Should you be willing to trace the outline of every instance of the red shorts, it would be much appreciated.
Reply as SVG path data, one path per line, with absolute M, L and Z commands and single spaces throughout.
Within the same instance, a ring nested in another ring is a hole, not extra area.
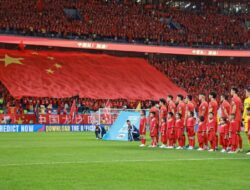
M 177 139 L 182 138 L 184 131 L 183 129 L 177 129 L 176 132 L 176 137 L 179 138 Z
M 141 132 L 143 131 L 138 132 L 141 134 L 139 135 L 146 135 L 146 131 Z
M 233 134 L 231 134 L 231 138 L 229 140 L 231 145 L 237 145 L 237 134 L 235 133 Z
M 248 139 L 250 142 L 250 135 L 248 135 Z
M 187 127 L 187 133 L 189 137 L 194 136 L 195 136 L 195 132 L 193 127 Z
M 208 141 L 212 141 L 216 139 L 216 135 L 214 131 L 210 131 L 209 133 L 208 131 Z
M 169 129 L 167 130 L 167 137 L 168 139 L 174 139 L 175 135 L 174 131 L 172 131 L 172 129 Z M 173 133 L 172 132 L 173 132 Z M 172 134 L 171 133 L 172 133 Z
M 205 137 L 204 135 L 203 137 L 203 132 L 198 132 L 197 137 L 198 135 L 198 142 L 200 143 L 204 143 Z
M 222 145 L 226 143 L 224 142 L 228 139 L 225 139 L 225 133 L 220 133 L 220 138 L 219 139 L 220 145 Z
M 150 136 L 153 137 L 157 137 L 158 135 L 158 129 L 154 129 L 156 130 L 150 131 Z
M 166 144 L 167 140 L 166 134 L 161 134 L 161 142 L 164 144 Z

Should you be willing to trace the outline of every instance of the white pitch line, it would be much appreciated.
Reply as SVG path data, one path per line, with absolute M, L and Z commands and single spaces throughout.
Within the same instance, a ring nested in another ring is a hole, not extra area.
M 181 159 L 166 159 L 144 160 L 116 160 L 98 161 L 78 161 L 60 162 L 56 162 L 58 161 L 52 162 L 43 162 L 25 163 L 12 163 L 0 164 L 0 167 L 17 166 L 25 166 L 44 165 L 55 165 L 74 164 L 87 164 L 106 163 L 117 163 L 136 162 L 166 162 L 185 161 L 205 161 L 224 160 L 249 160 L 250 162 L 250 157 L 248 158 L 229 158 L 225 157 L 223 158 L 199 158 Z

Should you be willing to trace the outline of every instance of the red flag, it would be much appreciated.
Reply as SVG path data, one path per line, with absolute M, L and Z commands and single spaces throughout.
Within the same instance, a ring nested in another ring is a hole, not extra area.
M 160 72 L 150 65 L 145 59 L 137 58 L 117 57 L 106 55 L 90 54 L 79 52 L 66 52 L 44 51 L 36 52 L 28 50 L 24 51 L 0 49 L 0 79 L 14 97 L 43 97 L 66 98 L 74 96 L 77 94 L 81 97 L 96 99 L 118 99 L 143 100 L 156 100 L 169 94 L 175 96 L 180 93 L 186 95 L 185 91 L 179 88 Z

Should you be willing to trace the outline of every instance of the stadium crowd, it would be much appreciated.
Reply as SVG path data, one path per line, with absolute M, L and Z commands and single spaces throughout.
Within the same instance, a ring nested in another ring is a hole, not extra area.
M 14 1 L 2 0 L 0 3 L 0 33 L 12 33 L 16 34 L 66 38 L 101 40 L 110 40 L 120 42 L 128 42 L 154 44 L 162 45 L 193 46 L 210 46 L 228 48 L 249 48 L 250 33 L 244 23 L 250 19 L 250 14 L 222 14 L 217 6 L 204 6 L 201 10 L 197 11 L 182 10 L 162 4 L 156 5 L 134 3 L 130 1 L 114 0 L 108 1 L 86 0 L 78 1 L 56 0 L 42 0 L 34 1 L 24 0 Z M 72 18 L 66 13 L 66 9 L 76 10 L 76 18 Z
M 229 91 L 232 86 L 237 86 L 239 89 L 239 95 L 242 99 L 245 97 L 244 90 L 246 86 L 250 84 L 250 79 L 249 75 L 250 71 L 250 63 L 229 63 L 225 61 L 221 63 L 217 62 L 208 62 L 210 63 L 203 62 L 203 63 L 194 59 L 184 59 L 182 60 L 173 58 L 165 57 L 153 58 L 148 61 L 155 67 L 162 72 L 174 82 L 179 86 L 195 97 L 198 97 L 199 93 L 202 92 L 208 95 L 211 90 L 215 91 L 219 94 L 225 94 Z M 194 100 L 197 101 L 197 98 Z
M 0 113 L 11 114 L 34 114 L 38 110 L 40 114 L 47 114 L 45 113 L 54 114 L 68 114 L 70 111 L 72 105 L 75 98 L 74 97 L 66 98 L 46 98 L 26 97 L 18 99 L 13 98 L 3 84 L 0 81 Z M 100 108 L 104 108 L 107 106 L 112 108 L 123 109 L 135 109 L 141 101 L 141 108 L 149 108 L 150 101 L 145 101 L 135 100 L 137 101 L 121 99 L 115 100 L 94 99 L 86 98 L 79 98 L 77 105 L 77 113 L 82 114 L 89 113 L 93 111 L 97 111 Z

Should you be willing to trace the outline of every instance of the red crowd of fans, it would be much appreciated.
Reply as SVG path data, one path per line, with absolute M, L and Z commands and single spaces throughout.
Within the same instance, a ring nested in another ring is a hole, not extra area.
M 91 36 L 91 38 L 98 36 L 102 38 L 108 37 L 114 39 L 123 39 L 127 41 L 133 42 L 133 40 L 141 40 L 148 43 L 152 42 L 160 44 L 165 42 L 180 45 L 191 45 L 199 43 L 210 45 L 221 45 L 233 47 L 237 45 L 243 46 L 249 44 L 250 33 L 244 25 L 244 20 L 249 19 L 249 14 L 237 15 L 227 15 L 219 14 L 216 8 L 212 7 L 208 7 L 200 13 L 182 10 L 169 7 L 162 5 L 154 6 L 128 2 L 112 1 L 107 2 L 92 0 L 75 1 L 57 0 L 43 0 L 41 11 L 37 10 L 37 1 L 22 0 L 16 1 L 2 0 L 0 3 L 0 30 L 12 30 L 21 32 L 23 34 L 29 34 L 36 33 L 43 34 L 50 33 L 64 37 L 68 35 L 83 36 Z M 69 19 L 64 12 L 64 8 L 76 8 L 80 14 L 80 20 Z M 169 20 L 181 26 L 174 29 L 169 26 Z
M 47 113 L 51 113 L 64 114 L 69 113 L 74 99 L 74 97 L 68 98 L 46 98 L 26 97 L 19 99 L 13 98 L 3 84 L 0 81 L 0 100 L 3 99 L 3 104 L 0 103 L 0 111 L 2 110 L 3 113 L 17 113 L 19 114 L 34 113 L 38 107 L 39 112 L 44 114 Z M 108 106 L 108 107 L 120 109 L 135 109 L 140 102 L 142 108 L 148 108 L 150 105 L 150 101 L 142 101 L 136 100 L 138 101 L 132 101 L 123 99 L 113 100 L 96 99 L 84 98 L 80 98 L 77 105 L 78 109 L 78 113 L 88 113 L 91 111 L 96 111 L 100 108 L 104 108 Z
M 150 60 L 150 63 L 166 75 L 179 86 L 195 97 L 199 97 L 198 96 L 201 91 L 207 95 L 213 90 L 219 94 L 225 94 L 230 91 L 231 86 L 237 86 L 239 89 L 241 98 L 244 98 L 244 88 L 248 85 L 250 85 L 250 79 L 249 75 L 250 71 L 250 64 L 234 64 L 225 62 L 223 63 L 213 63 L 207 64 L 196 61 L 194 59 L 190 60 L 179 61 L 179 60 L 172 58 L 162 57 L 164 58 L 154 58 Z

